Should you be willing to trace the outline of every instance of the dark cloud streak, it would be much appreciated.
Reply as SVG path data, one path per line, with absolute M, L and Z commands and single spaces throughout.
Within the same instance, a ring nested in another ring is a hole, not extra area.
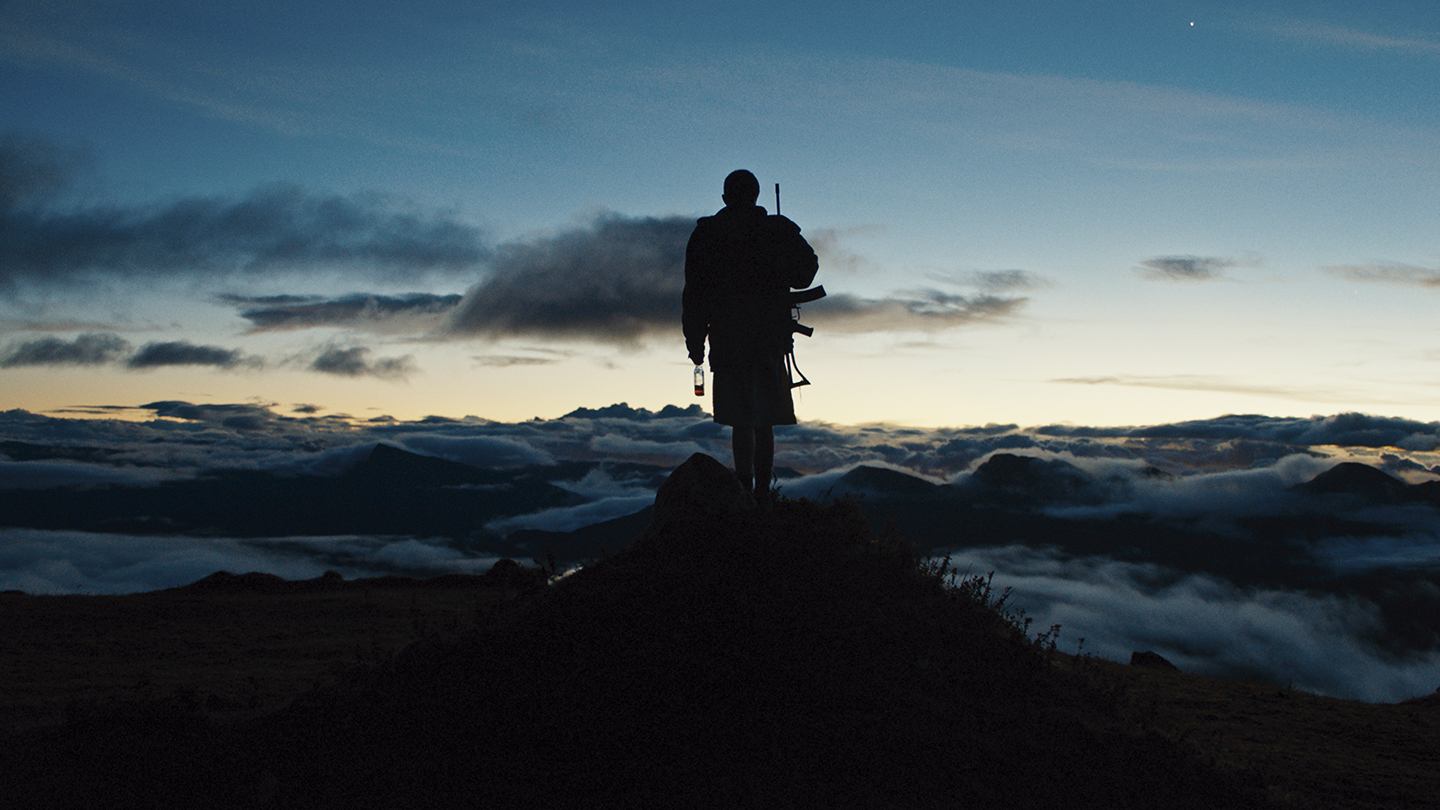
M 1211 257 L 1180 256 L 1159 257 L 1142 261 L 1138 270 L 1143 277 L 1154 280 L 1174 280 L 1203 281 L 1221 278 L 1225 270 L 1235 266 L 1239 263 L 1230 259 Z
M 252 323 L 254 332 L 329 327 L 379 326 L 390 322 L 409 322 L 415 319 L 437 320 L 453 310 L 461 300 L 461 295 L 439 295 L 417 293 L 399 296 L 354 294 L 335 298 L 286 296 L 255 298 L 230 295 L 222 296 L 221 300 L 241 308 L 241 316 Z
M 1440 269 L 1400 264 L 1374 264 L 1372 265 L 1353 265 L 1326 267 L 1327 271 L 1353 280 L 1410 285 L 1425 288 L 1440 288 Z
M 131 371 L 170 366 L 207 366 L 228 369 L 242 366 L 256 368 L 263 366 L 262 359 L 246 356 L 238 350 L 193 344 L 187 341 L 150 342 L 126 359 L 131 350 L 131 344 L 119 336 L 108 333 L 89 333 L 79 335 L 72 340 L 48 337 L 13 344 L 0 361 L 0 367 L 7 368 L 27 366 L 95 366 L 123 362 Z
M 309 365 L 310 370 L 331 375 L 351 377 L 372 376 L 383 379 L 402 380 L 415 371 L 411 357 L 407 355 L 402 357 L 370 359 L 371 350 L 364 347 L 329 347 Z
M 0 179 L 7 188 L 0 192 L 0 291 L 13 295 L 21 283 L 62 286 L 92 277 L 187 277 L 221 271 L 256 275 L 314 266 L 339 264 L 370 269 L 386 278 L 423 276 L 437 271 L 454 272 L 475 269 L 489 254 L 478 229 L 441 212 L 406 210 L 393 199 L 376 194 L 317 195 L 291 184 L 264 185 L 241 197 L 188 197 L 164 203 L 61 208 L 58 203 L 68 185 L 72 159 L 42 141 L 7 136 L 0 147 Z
M 804 321 L 842 332 L 868 332 L 917 329 L 923 331 L 945 329 L 972 323 L 998 320 L 1016 314 L 1029 300 L 1024 297 L 1005 297 L 988 294 L 966 296 L 935 289 L 926 289 L 879 299 L 869 299 L 847 294 L 834 294 L 804 308 Z
M 132 369 L 140 369 L 171 366 L 212 366 L 220 368 L 232 368 L 246 362 L 246 358 L 239 351 L 212 346 L 197 345 L 184 341 L 148 343 L 127 361 L 126 365 Z M 259 364 L 252 360 L 251 365 Z
M 41 338 L 13 345 L 0 362 L 0 367 L 82 365 L 102 365 L 114 362 L 130 351 L 130 344 L 115 334 L 90 333 L 77 336 L 74 340 L 68 341 L 53 337 Z

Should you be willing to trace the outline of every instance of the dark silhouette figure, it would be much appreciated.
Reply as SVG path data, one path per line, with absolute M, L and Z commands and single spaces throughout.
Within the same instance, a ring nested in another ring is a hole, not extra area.
M 751 171 L 737 170 L 725 178 L 723 197 L 726 206 L 713 216 L 700 218 L 687 246 L 682 324 L 690 359 L 698 366 L 705 360 L 705 343 L 709 340 L 715 422 L 732 427 L 732 448 L 736 475 L 762 506 L 769 504 L 775 452 L 774 425 L 796 425 L 787 355 L 793 349 L 793 322 L 788 291 L 809 286 L 818 270 L 818 259 L 794 222 L 756 205 L 760 186 Z

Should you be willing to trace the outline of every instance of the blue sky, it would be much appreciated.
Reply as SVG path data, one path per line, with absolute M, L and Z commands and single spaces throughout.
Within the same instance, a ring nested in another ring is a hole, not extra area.
M 651 409 L 689 402 L 689 371 L 673 310 L 677 252 L 692 220 L 719 207 L 720 179 L 733 168 L 750 167 L 817 247 L 829 300 L 805 308 L 818 333 L 798 348 L 807 377 L 800 417 L 846 424 L 1151 424 L 1237 413 L 1304 415 L 1351 411 L 1440 420 L 1440 378 L 1430 314 L 1440 287 L 1440 132 L 1432 93 L 1440 78 L 1440 10 L 1430 3 L 759 3 L 734 5 L 634 3 L 176 3 L 0 2 L 0 120 L 6 189 L 0 245 L 0 408 L 52 411 L 169 401 L 270 403 L 355 416 L 529 418 L 622 401 Z

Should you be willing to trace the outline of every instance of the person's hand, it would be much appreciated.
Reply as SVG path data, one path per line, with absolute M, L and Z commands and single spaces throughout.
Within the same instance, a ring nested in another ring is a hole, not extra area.
M 704 358 L 703 352 L 698 353 L 693 353 L 690 355 L 690 359 L 693 364 L 697 366 L 702 365 Z

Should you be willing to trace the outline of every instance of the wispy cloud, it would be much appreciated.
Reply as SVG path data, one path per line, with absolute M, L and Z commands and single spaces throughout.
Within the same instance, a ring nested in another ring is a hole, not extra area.
M 255 297 L 232 295 L 221 296 L 220 301 L 239 307 L 241 316 L 253 324 L 252 332 L 331 327 L 362 328 L 377 331 L 426 332 L 436 327 L 461 301 L 461 295 L 412 294 L 398 296 L 367 294 L 355 294 L 332 298 L 317 296 L 277 296 Z
M 1225 258 L 1189 256 L 1171 256 L 1154 258 L 1141 261 L 1137 271 L 1142 277 L 1153 280 L 1207 281 L 1222 278 L 1225 271 L 1237 265 L 1237 261 Z
M 1399 36 L 1363 30 L 1319 20 L 1273 19 L 1252 23 L 1247 27 L 1286 39 L 1316 46 L 1361 51 L 1383 51 L 1413 55 L 1433 57 L 1440 56 L 1440 35 L 1420 36 Z
M 932 288 L 898 293 L 885 298 L 864 298 L 848 294 L 834 294 L 805 307 L 804 320 L 833 331 L 849 333 L 900 331 L 906 330 L 927 331 L 942 330 L 975 323 L 998 321 L 1018 313 L 1029 299 L 1022 297 L 1004 297 L 990 294 L 964 295 Z
M 1319 387 L 1306 387 L 1302 388 L 1271 384 L 1251 383 L 1213 375 L 1098 375 L 1050 379 L 1054 383 L 1099 386 L 1106 385 L 1192 391 L 1207 391 L 1242 394 L 1308 401 L 1346 402 L 1355 400 L 1357 394 Z
M 559 357 L 544 357 L 513 355 L 478 355 L 471 357 L 476 366 L 501 368 L 519 366 L 550 365 L 561 361 Z
M 1440 268 L 1428 268 L 1402 264 L 1372 264 L 1370 265 L 1350 265 L 1325 267 L 1326 271 L 1354 280 L 1401 284 L 1430 288 L 1440 287 Z

